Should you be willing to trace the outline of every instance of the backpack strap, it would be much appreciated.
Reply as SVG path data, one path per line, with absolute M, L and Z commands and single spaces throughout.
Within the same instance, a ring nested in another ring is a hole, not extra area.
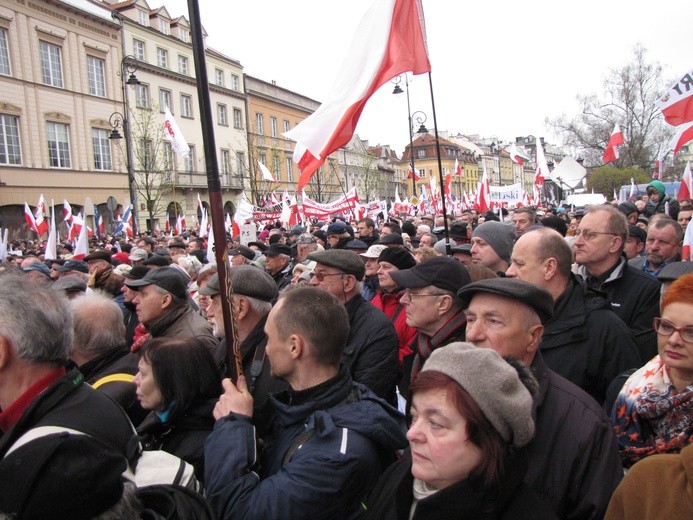
M 97 389 L 102 386 L 109 383 L 116 382 L 120 382 L 133 383 L 135 376 L 131 374 L 123 373 L 115 373 L 102 377 L 90 385 L 95 389 Z

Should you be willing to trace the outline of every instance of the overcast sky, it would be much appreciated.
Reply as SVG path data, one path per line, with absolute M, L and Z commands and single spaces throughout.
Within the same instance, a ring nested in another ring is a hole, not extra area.
M 631 61 L 633 46 L 639 42 L 648 50 L 650 59 L 661 62 L 666 79 L 674 79 L 693 69 L 693 48 L 690 30 L 693 14 L 693 0 L 646 1 L 642 0 L 585 0 L 567 3 L 544 0 L 477 2 L 458 0 L 423 0 L 439 131 L 495 137 L 506 142 L 527 133 L 555 140 L 544 124 L 545 118 L 577 112 L 576 94 L 601 93 L 603 80 L 608 71 Z M 202 23 L 208 33 L 208 45 L 241 62 L 245 73 L 278 85 L 323 102 L 347 53 L 358 24 L 373 0 L 353 0 L 338 2 L 331 0 L 199 0 Z M 406 97 L 391 95 L 393 85 L 385 85 L 370 100 L 355 132 L 371 145 L 390 144 L 400 155 L 408 141 Z M 421 110 L 428 115 L 427 127 L 434 128 L 427 75 L 415 76 L 410 86 L 412 111 Z M 165 4 L 171 16 L 187 15 L 187 0 L 150 1 L 152 9 Z

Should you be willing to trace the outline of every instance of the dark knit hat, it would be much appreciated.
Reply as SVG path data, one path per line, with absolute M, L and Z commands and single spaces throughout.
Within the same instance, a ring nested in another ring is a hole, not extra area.
M 347 228 L 345 223 L 340 221 L 336 221 L 328 226 L 327 235 L 341 235 L 347 232 Z
M 3 484 L 0 488 L 0 511 L 18 519 L 44 520 L 62 518 L 78 520 L 89 520 L 112 508 L 122 497 L 124 488 L 122 474 L 127 469 L 127 460 L 121 455 L 116 453 L 103 443 L 88 435 L 74 435 L 62 432 L 41 437 L 21 446 L 7 455 L 0 463 L 0 473 L 3 477 Z
M 639 211 L 637 207 L 634 203 L 630 202 L 625 202 L 618 204 L 618 209 L 627 217 L 634 212 L 639 213 Z
M 330 249 L 323 251 L 318 251 L 310 253 L 307 258 L 318 263 L 339 269 L 346 274 L 352 274 L 359 282 L 363 279 L 365 272 L 365 266 L 364 262 L 359 255 L 353 253 L 353 252 L 341 249 Z
M 364 242 L 363 241 L 358 239 L 354 239 L 354 240 L 349 241 L 346 245 L 345 249 L 350 250 L 363 251 L 367 251 L 369 246 Z
M 461 288 L 457 293 L 464 303 L 465 307 L 468 307 L 474 295 L 478 293 L 489 293 L 494 294 L 518 301 L 532 308 L 539 316 L 543 324 L 549 320 L 553 314 L 554 301 L 550 293 L 544 289 L 524 281 L 513 278 L 490 278 L 471 283 Z
M 68 260 L 61 266 L 56 268 L 57 272 L 62 272 L 73 271 L 80 272 L 85 274 L 89 274 L 89 268 L 88 264 L 84 261 L 78 260 Z
M 472 238 L 478 237 L 487 242 L 500 258 L 506 262 L 510 263 L 511 254 L 514 243 L 515 234 L 514 227 L 508 224 L 492 221 L 487 221 L 476 228 L 472 234 Z
M 140 288 L 149 285 L 155 285 L 167 291 L 179 299 L 183 300 L 187 298 L 187 281 L 182 271 L 177 268 L 169 266 L 165 266 L 149 271 L 143 278 L 126 280 L 124 284 L 134 290 L 140 290 Z
M 396 246 L 394 247 L 388 247 L 381 252 L 378 258 L 378 262 L 387 262 L 395 266 L 400 270 L 410 269 L 417 265 L 415 259 L 407 249 L 403 247 Z
M 456 342 L 438 348 L 433 351 L 423 367 L 422 372 L 433 371 L 442 373 L 453 379 L 470 394 L 485 416 L 505 441 L 515 447 L 522 447 L 532 439 L 535 430 L 532 416 L 532 395 L 521 379 L 516 369 L 502 358 L 495 350 L 477 347 L 470 343 Z M 522 377 L 531 377 L 529 371 L 525 371 Z M 536 381 L 531 381 L 531 385 L 536 388 Z
M 376 243 L 378 244 L 391 246 L 389 245 L 404 245 L 404 241 L 402 235 L 398 233 L 388 233 L 387 235 L 381 236 L 379 240 Z
M 439 256 L 424 261 L 407 270 L 393 271 L 389 273 L 394 282 L 400 287 L 405 288 L 421 288 L 432 285 L 441 289 L 457 293 L 458 290 L 471 282 L 469 274 L 465 266 L 458 261 L 449 257 Z

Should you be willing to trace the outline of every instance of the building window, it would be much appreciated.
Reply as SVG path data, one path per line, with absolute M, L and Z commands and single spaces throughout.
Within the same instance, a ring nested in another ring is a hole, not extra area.
M 228 126 L 227 106 L 223 104 L 217 104 L 217 108 L 218 124 L 224 126 Z
M 61 123 L 47 122 L 47 136 L 49 155 L 49 163 L 51 167 L 58 168 L 71 168 L 70 157 L 68 127 L 66 124 Z
M 18 126 L 18 117 L 6 114 L 0 114 L 0 164 L 7 165 L 21 165 L 21 155 Z
M 88 82 L 89 94 L 101 97 L 105 97 L 106 94 L 105 89 L 105 65 L 104 60 L 91 56 L 87 56 L 87 62 Z
M 161 32 L 166 35 L 170 35 L 170 26 L 169 22 L 163 19 L 159 19 L 159 24 L 160 32 Z
M 136 108 L 149 108 L 150 104 L 149 85 L 141 83 L 135 86 L 136 100 Z
M 243 123 L 242 110 L 238 108 L 234 108 L 233 111 L 234 124 L 234 128 L 241 129 L 243 128 Z
M 293 182 L 293 158 L 291 157 L 286 157 L 286 163 L 287 181 L 289 182 Z
M 232 73 L 231 78 L 231 86 L 232 90 L 237 91 L 241 90 L 240 89 L 239 76 Z
M 190 151 L 188 155 L 184 159 L 184 171 L 187 173 L 194 173 L 194 167 L 195 161 L 194 156 L 195 154 L 194 145 L 189 145 Z
M 277 119 L 276 117 L 272 117 L 270 118 L 271 128 L 271 137 L 276 138 L 278 137 L 278 128 Z
M 143 26 L 148 27 L 149 25 L 149 16 L 148 12 L 139 10 L 141 11 L 138 11 L 138 23 Z
M 159 67 L 164 68 L 168 68 L 168 53 L 167 49 L 157 48 L 157 63 Z
M 267 164 L 266 154 L 264 153 L 259 153 L 258 155 L 258 159 L 262 164 L 266 166 Z
M 236 165 L 237 173 L 242 176 L 243 172 L 245 168 L 245 159 L 244 152 L 236 152 Z
M 175 158 L 173 152 L 172 146 L 170 142 L 164 142 L 163 152 L 164 168 L 167 173 L 166 178 L 168 180 L 170 180 L 172 171 L 175 170 Z
M 290 121 L 286 120 L 284 120 L 283 123 L 283 129 L 284 133 L 289 132 L 290 130 Z
M 215 69 L 215 80 L 216 84 L 220 86 L 224 86 L 224 73 L 222 69 Z
M 92 128 L 92 138 L 94 157 L 94 166 L 95 170 L 111 170 L 112 168 L 110 143 L 108 130 Z
M 61 48 L 56 45 L 41 41 L 40 44 L 41 62 L 42 78 L 44 84 L 56 87 L 63 87 L 61 56 Z
M 426 178 L 426 170 L 424 169 L 419 169 L 418 171 L 418 175 L 420 179 Z
M 190 41 L 190 37 L 188 31 L 186 30 L 180 30 L 180 37 L 181 41 L 187 43 Z
M 426 156 L 426 150 L 424 149 L 417 149 L 416 152 L 418 158 L 425 158 Z
M 259 135 L 264 135 L 264 121 L 263 114 L 260 113 L 256 113 L 256 133 Z
M 231 173 L 230 152 L 226 149 L 222 149 L 220 156 L 221 174 L 227 174 Z
M 0 28 L 0 74 L 5 75 L 10 75 L 11 73 L 9 55 L 9 50 L 7 36 L 7 30 L 3 28 Z
M 133 54 L 135 59 L 139 61 L 146 61 L 145 42 L 137 39 L 133 39 Z
M 192 112 L 192 96 L 183 94 L 181 96 L 181 117 L 191 118 L 193 117 Z
M 279 178 L 280 169 L 280 165 L 279 156 L 275 154 L 273 157 L 273 169 L 272 169 L 275 179 Z
M 178 70 L 180 74 L 187 75 L 189 74 L 189 61 L 188 57 L 180 55 L 178 57 Z
M 171 91 L 166 89 L 161 89 L 160 87 L 159 92 L 159 100 L 160 110 L 162 114 L 167 106 L 172 113 L 173 113 L 171 102 Z

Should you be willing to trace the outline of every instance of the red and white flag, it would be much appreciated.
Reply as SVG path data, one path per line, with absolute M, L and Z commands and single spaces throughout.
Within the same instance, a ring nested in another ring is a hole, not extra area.
M 362 21 L 352 42 L 349 53 L 326 101 L 312 114 L 283 136 L 296 141 L 293 157 L 301 172 L 297 188 L 299 193 L 328 156 L 333 152 L 348 143 L 353 135 L 362 112 L 369 98 L 384 84 L 398 75 L 409 71 L 415 74 L 430 72 L 431 68 L 427 53 L 424 18 L 421 0 L 375 0 Z
M 263 180 L 276 183 L 277 181 L 272 174 L 268 168 L 258 159 L 258 163 L 261 173 L 262 178 Z
M 87 226 L 83 225 L 80 229 L 79 235 L 74 249 L 73 255 L 73 259 L 81 260 L 88 255 L 89 251 L 87 232 Z
M 653 173 L 653 179 L 662 181 L 663 174 L 665 154 L 663 152 L 659 152 L 656 161 L 655 166 L 655 170 Z
M 173 117 L 167 105 L 165 109 L 164 135 L 171 143 L 172 148 L 182 157 L 186 157 L 190 153 L 190 149 L 177 123 Z
M 35 217 L 35 221 L 36 225 L 37 233 L 40 236 L 48 232 L 49 230 L 48 222 L 45 220 L 44 216 L 46 212 L 46 201 L 42 193 L 39 198 L 36 210 Z
M 54 207 L 53 201 L 52 200 L 51 211 L 51 221 L 50 230 L 47 241 L 45 247 L 45 253 L 44 258 L 47 260 L 54 259 L 58 259 L 57 252 L 57 233 L 55 220 Z
M 485 213 L 491 209 L 490 188 L 488 176 L 485 161 L 484 164 L 482 178 L 477 189 L 476 199 L 474 205 L 480 213 Z
M 614 161 L 619 158 L 619 151 L 618 146 L 625 144 L 623 134 L 618 124 L 615 124 L 615 126 L 609 140 L 606 148 L 603 155 L 603 159 L 604 165 Z
M 457 159 L 455 159 L 454 175 L 459 177 L 460 176 L 462 175 L 462 170 Z
M 655 102 L 656 106 L 661 110 L 667 123 L 674 126 L 693 121 L 693 71 L 689 71 L 680 78 L 660 99 Z
M 522 165 L 523 161 L 519 155 L 518 152 L 517 148 L 515 143 L 513 143 L 509 152 L 510 158 L 514 164 Z
M 693 192 L 693 185 L 691 173 L 691 169 L 690 162 L 687 162 L 682 178 L 679 189 L 677 197 L 679 200 L 690 199 Z
M 677 132 L 673 137 L 669 143 L 669 149 L 673 150 L 674 154 L 675 154 L 679 151 L 681 147 L 693 139 L 693 122 L 680 126 Z
M 64 199 L 63 208 L 63 221 L 67 222 L 71 222 L 72 218 L 73 218 L 71 205 Z
M 408 168 L 408 172 L 407 179 L 412 179 L 416 181 L 420 180 L 420 176 L 417 174 L 412 169 L 411 164 L 409 164 Z
M 537 138 L 536 143 L 536 158 L 537 166 L 534 184 L 539 187 L 542 186 L 546 179 L 549 175 L 549 170 L 541 140 Z
M 27 202 L 25 202 L 24 214 L 26 223 L 32 231 L 38 234 L 38 230 L 34 216 Z
M 690 222 L 686 229 L 683 242 L 682 253 L 682 261 L 693 261 L 693 226 Z
M 449 172 L 445 175 L 444 182 L 445 182 L 444 187 L 444 194 L 449 197 L 450 197 L 451 193 L 451 188 L 452 176 Z

